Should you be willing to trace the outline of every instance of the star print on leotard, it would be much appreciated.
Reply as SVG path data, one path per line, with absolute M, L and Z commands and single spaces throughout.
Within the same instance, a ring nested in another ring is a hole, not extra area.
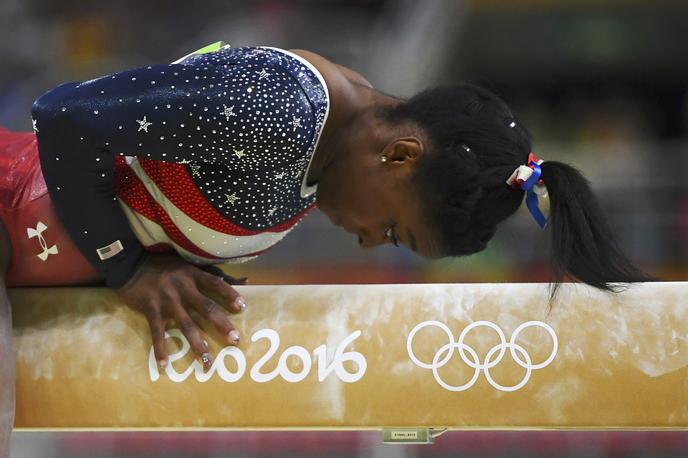
M 143 131 L 147 133 L 148 133 L 148 127 L 152 125 L 152 123 L 147 121 L 146 118 L 146 116 L 144 116 L 142 120 L 137 120 L 137 123 L 139 123 L 139 127 L 138 131 L 144 130 Z

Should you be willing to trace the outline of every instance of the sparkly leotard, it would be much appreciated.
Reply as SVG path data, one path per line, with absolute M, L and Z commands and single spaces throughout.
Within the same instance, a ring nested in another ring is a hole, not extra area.
M 308 169 L 330 108 L 326 83 L 318 71 L 304 59 L 286 51 L 267 47 L 223 48 L 219 51 L 190 56 L 174 64 L 150 66 L 126 71 L 88 81 L 61 85 L 37 99 L 32 110 L 43 175 L 59 218 L 82 253 L 112 287 L 120 287 L 133 275 L 147 252 L 171 248 L 193 263 L 241 262 L 253 258 L 279 242 L 315 204 L 316 186 L 306 185 Z

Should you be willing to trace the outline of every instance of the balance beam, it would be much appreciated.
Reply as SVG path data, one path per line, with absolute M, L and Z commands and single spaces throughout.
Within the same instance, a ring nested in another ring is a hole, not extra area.
M 207 321 L 202 323 L 216 362 L 207 372 L 194 360 L 180 331 L 170 328 L 167 341 L 171 363 L 165 370 L 156 368 L 146 318 L 124 306 L 111 291 L 100 288 L 39 288 L 10 290 L 14 318 L 17 383 L 16 429 L 20 430 L 105 429 L 346 429 L 413 428 L 488 429 L 573 428 L 600 429 L 688 429 L 688 282 L 638 284 L 616 297 L 582 285 L 564 284 L 550 309 L 546 284 L 464 284 L 237 286 L 249 307 L 233 319 L 243 338 L 239 348 L 228 347 Z

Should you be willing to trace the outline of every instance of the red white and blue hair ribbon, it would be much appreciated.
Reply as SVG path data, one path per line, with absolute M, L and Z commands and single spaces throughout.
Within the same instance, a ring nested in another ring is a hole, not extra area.
M 528 158 L 527 165 L 522 165 L 517 168 L 507 180 L 506 183 L 514 189 L 520 189 L 526 192 L 526 204 L 530 212 L 540 227 L 543 229 L 547 226 L 547 220 L 538 207 L 538 194 L 544 197 L 548 194 L 543 181 L 540 177 L 541 175 L 541 169 L 540 165 L 543 161 L 539 159 L 535 153 L 530 152 Z

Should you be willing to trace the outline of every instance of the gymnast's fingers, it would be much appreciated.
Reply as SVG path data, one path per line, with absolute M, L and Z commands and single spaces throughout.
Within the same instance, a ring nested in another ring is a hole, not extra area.
M 225 275 L 224 271 L 215 265 L 209 264 L 211 265 L 208 265 L 196 266 L 200 269 L 204 271 L 212 274 L 219 277 L 223 277 L 224 278 L 226 274 Z
M 231 285 L 246 285 L 248 282 L 248 277 L 243 277 L 237 278 L 227 274 L 224 274 L 220 276 L 225 282 Z
M 165 367 L 167 364 L 167 352 L 165 346 L 164 337 L 165 325 L 162 319 L 159 307 L 148 307 L 143 310 L 144 315 L 148 322 L 151 334 L 154 353 L 156 360 L 161 367 Z
M 239 334 L 235 329 L 229 318 L 228 312 L 213 300 L 199 292 L 187 291 L 185 299 L 187 303 L 191 303 L 197 311 L 215 326 L 215 327 L 230 345 L 237 345 L 240 339 Z
M 207 343 L 203 338 L 200 330 L 180 302 L 176 302 L 169 307 L 170 313 L 174 318 L 182 333 L 186 338 L 190 345 L 192 350 L 196 355 L 198 360 L 206 367 L 210 366 L 212 360 Z
M 221 269 L 215 265 L 206 265 L 202 266 L 197 266 L 204 271 L 212 274 L 216 276 L 220 277 L 229 284 L 240 284 L 244 285 L 247 284 L 248 277 L 237 278 L 226 273 Z
M 246 304 L 243 299 L 236 290 L 219 277 L 203 271 L 199 269 L 197 272 L 196 279 L 199 289 L 204 289 L 218 294 L 222 299 L 224 305 L 228 307 L 231 312 L 238 313 L 246 309 Z

